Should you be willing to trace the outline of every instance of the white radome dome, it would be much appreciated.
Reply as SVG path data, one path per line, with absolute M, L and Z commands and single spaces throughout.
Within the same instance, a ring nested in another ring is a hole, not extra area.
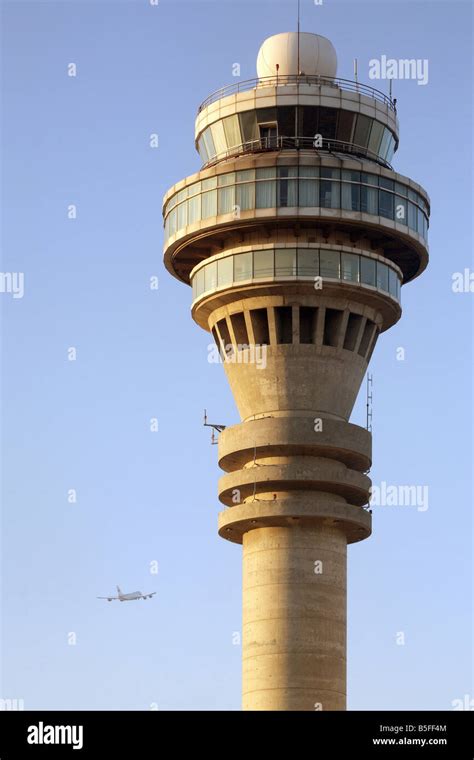
M 278 76 L 295 75 L 299 73 L 311 76 L 320 76 L 332 79 L 337 75 L 337 55 L 332 43 L 325 37 L 311 33 L 299 33 L 299 58 L 300 64 L 298 73 L 298 32 L 288 32 L 275 35 L 266 39 L 260 48 L 257 59 L 257 70 L 258 78 L 272 77 L 277 75 L 276 64 L 279 64 Z

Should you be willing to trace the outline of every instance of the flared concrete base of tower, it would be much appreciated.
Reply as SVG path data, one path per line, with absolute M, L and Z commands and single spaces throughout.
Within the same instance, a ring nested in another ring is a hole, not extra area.
M 296 525 L 289 527 L 268 527 L 245 532 L 243 539 L 243 710 L 346 710 L 346 570 L 347 540 L 343 531 L 330 526 L 304 527 Z

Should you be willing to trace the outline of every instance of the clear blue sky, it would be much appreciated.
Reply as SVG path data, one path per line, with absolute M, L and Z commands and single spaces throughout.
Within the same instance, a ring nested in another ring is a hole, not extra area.
M 241 626 L 241 549 L 217 537 L 217 453 L 201 423 L 204 406 L 218 423 L 233 424 L 239 419 L 221 366 L 207 363 L 208 335 L 194 324 L 189 313 L 191 290 L 168 275 L 162 266 L 161 198 L 168 187 L 200 167 L 193 143 L 194 118 L 200 101 L 216 88 L 233 82 L 232 65 L 240 62 L 242 79 L 253 78 L 258 47 L 266 36 L 295 28 L 295 0 L 213 2 L 162 0 L 154 8 L 146 1 L 2 2 L 2 190 L 3 196 L 2 271 L 25 272 L 24 299 L 2 294 L 2 605 L 3 698 L 24 698 L 25 708 L 110 709 L 240 709 L 240 649 L 231 639 Z M 360 80 L 368 83 L 368 60 L 381 56 L 429 59 L 429 85 L 395 82 L 402 136 L 393 167 L 424 185 L 431 195 L 430 266 L 424 275 L 403 289 L 404 318 L 380 339 L 371 363 L 374 380 L 374 482 L 429 485 L 429 509 L 375 507 L 373 537 L 349 549 L 349 708 L 354 709 L 450 709 L 452 700 L 472 692 L 472 503 L 471 480 L 472 294 L 451 292 L 452 273 L 471 267 L 472 159 L 471 4 L 466 2 L 302 2 L 302 30 L 329 36 L 338 52 L 340 77 L 352 78 L 352 60 L 358 58 Z M 158 591 L 153 601 L 111 605 L 94 597 L 112 592 L 117 582 L 124 590 Z M 365 424 L 363 389 L 352 421 Z M 160 148 L 149 149 L 149 134 L 158 132 Z M 77 204 L 77 220 L 67 220 L 67 205 Z M 148 280 L 157 274 L 159 291 L 149 291 Z M 159 419 L 159 433 L 148 431 L 151 417 Z M 68 489 L 77 489 L 77 504 L 67 502 Z M 77 361 L 67 361 L 68 347 L 77 347 Z M 66 76 L 70 62 L 77 64 L 77 78 Z M 395 359 L 398 346 L 406 348 L 405 362 Z M 153 560 L 160 564 L 157 577 L 148 572 Z M 399 631 L 405 632 L 405 646 L 395 644 Z M 76 646 L 67 645 L 70 631 L 77 635 Z

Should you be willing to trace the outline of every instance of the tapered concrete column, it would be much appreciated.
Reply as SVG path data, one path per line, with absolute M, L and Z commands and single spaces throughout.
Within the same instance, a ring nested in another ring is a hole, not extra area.
M 243 535 L 243 710 L 344 710 L 346 706 L 346 572 L 347 538 L 337 527 L 322 524 L 316 527 L 271 527 L 252 530 Z

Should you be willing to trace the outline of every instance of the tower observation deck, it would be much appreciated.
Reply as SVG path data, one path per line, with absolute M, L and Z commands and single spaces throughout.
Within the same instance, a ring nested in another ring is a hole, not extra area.
M 199 108 L 195 128 L 196 147 L 204 164 L 200 171 L 175 184 L 165 195 L 163 209 L 165 231 L 164 262 L 171 275 L 192 286 L 192 317 L 214 336 L 242 422 L 219 433 L 219 464 L 225 473 L 219 481 L 219 498 L 224 506 L 217 523 L 220 536 L 243 547 L 243 709 L 344 710 L 346 705 L 346 545 L 369 537 L 372 517 L 368 510 L 372 440 L 369 431 L 348 421 L 378 337 L 401 317 L 401 287 L 424 271 L 428 262 L 427 236 L 430 204 L 426 191 L 416 182 L 395 172 L 390 164 L 399 144 L 399 126 L 394 102 L 381 92 L 359 83 L 337 78 L 337 57 L 331 42 L 320 35 L 288 33 L 268 38 L 258 52 L 257 79 L 223 88 L 206 99 Z

